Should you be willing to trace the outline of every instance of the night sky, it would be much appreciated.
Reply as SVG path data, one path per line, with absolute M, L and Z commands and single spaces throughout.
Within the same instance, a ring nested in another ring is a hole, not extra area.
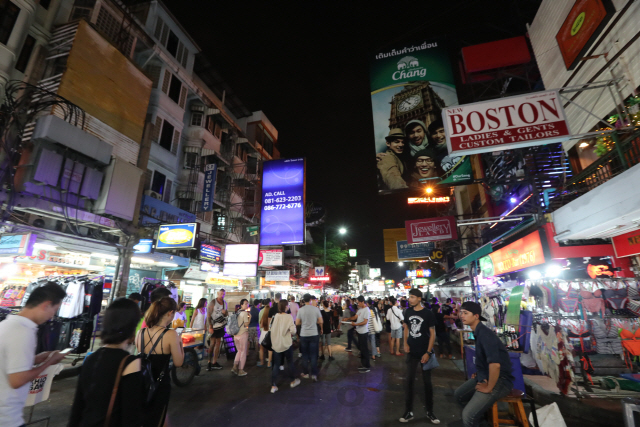
M 393 2 L 205 2 L 201 0 L 164 0 L 168 7 L 195 40 L 209 60 L 250 111 L 262 110 L 279 131 L 278 146 L 282 157 L 307 157 L 307 201 L 323 204 L 328 211 L 327 222 L 329 226 L 345 226 L 349 231 L 345 241 L 374 267 L 382 267 L 384 277 L 399 280 L 404 278 L 404 269 L 393 263 L 384 263 L 382 229 L 404 227 L 404 220 L 435 215 L 424 207 L 408 207 L 405 199 L 410 193 L 399 196 L 385 196 L 377 194 L 375 154 L 368 71 L 370 57 L 388 46 L 417 37 L 447 39 L 453 62 L 458 60 L 461 47 L 527 34 L 525 23 L 532 21 L 541 0 L 465 0 Z M 464 89 L 458 85 L 458 97 L 464 102 Z M 391 10 L 389 4 L 402 6 Z

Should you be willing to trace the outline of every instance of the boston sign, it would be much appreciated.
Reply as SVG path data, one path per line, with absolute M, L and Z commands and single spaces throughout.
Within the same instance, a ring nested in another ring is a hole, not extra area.
M 432 241 L 457 239 L 456 219 L 450 215 L 449 217 L 431 218 L 429 219 L 405 221 L 405 226 L 407 237 L 407 241 L 411 244 Z
M 476 103 L 447 108 L 442 111 L 449 154 L 475 154 L 560 142 L 566 139 L 570 134 L 564 111 L 556 91 L 546 91 Z

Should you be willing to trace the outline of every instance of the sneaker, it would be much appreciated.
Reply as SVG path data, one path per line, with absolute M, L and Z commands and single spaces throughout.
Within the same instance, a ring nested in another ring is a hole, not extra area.
M 346 348 L 345 351 L 350 352 L 354 351 L 350 348 Z
M 426 415 L 428 420 L 433 424 L 440 424 L 440 420 L 432 413 L 434 412 L 427 412 L 427 414 Z
M 332 356 L 329 356 L 328 359 L 329 361 L 333 361 L 336 359 Z
M 295 388 L 296 387 L 301 383 L 300 379 L 295 379 L 294 381 L 290 383 L 291 388 Z
M 238 369 L 237 375 L 241 377 L 242 376 L 246 376 L 247 374 L 248 373 L 241 369 L 239 371 Z
M 279 368 L 280 371 L 284 371 L 284 366 L 281 365 Z
M 238 375 L 238 368 L 235 366 L 234 366 L 231 371 L 233 374 Z
M 271 391 L 270 391 L 272 394 L 276 392 L 277 390 L 278 392 L 278 387 L 276 386 L 272 386 Z
M 316 375 L 312 375 L 311 378 L 313 382 L 317 382 L 318 380 L 317 376 Z
M 263 363 L 262 363 L 258 361 L 256 364 L 257 367 L 262 367 L 264 366 Z
M 365 373 L 370 372 L 370 368 L 366 368 L 362 367 L 357 369 L 361 373 Z
M 215 363 L 211 366 L 212 371 L 213 370 L 220 370 L 224 368 L 219 364 L 217 362 Z
M 319 357 L 318 360 L 325 360 L 325 356 L 323 355 Z
M 299 376 L 303 379 L 308 379 L 310 378 L 308 374 L 302 374 Z
M 212 367 L 212 363 L 209 362 L 206 369 L 207 371 L 211 371 L 213 369 Z
M 399 420 L 399 421 L 404 423 L 408 422 L 414 418 L 414 416 L 413 412 L 409 411 L 407 411 Z

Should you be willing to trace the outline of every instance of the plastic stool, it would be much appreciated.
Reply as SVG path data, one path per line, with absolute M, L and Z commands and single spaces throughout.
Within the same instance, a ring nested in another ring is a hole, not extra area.
M 529 425 L 522 401 L 524 394 L 521 390 L 513 389 L 509 395 L 500 399 L 493 405 L 492 412 L 493 427 L 499 427 L 500 424 L 517 425 L 524 427 L 529 427 Z M 511 412 L 514 414 L 515 420 L 499 418 L 498 405 L 499 402 L 504 402 L 508 404 Z

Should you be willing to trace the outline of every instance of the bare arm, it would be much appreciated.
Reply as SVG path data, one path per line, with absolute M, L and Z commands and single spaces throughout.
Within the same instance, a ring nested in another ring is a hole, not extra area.
M 300 326 L 301 325 L 301 321 L 300 318 L 296 318 L 296 325 Z
M 8 378 L 10 386 L 14 389 L 19 388 L 35 379 L 45 370 L 50 366 L 59 363 L 64 357 L 64 355 L 57 351 L 48 353 L 44 361 L 40 361 L 41 365 L 34 367 L 30 370 L 9 374 Z
M 403 325 L 403 329 L 404 329 L 403 333 L 404 341 L 404 347 L 405 353 L 410 353 L 410 348 L 408 344 L 408 329 L 407 325 Z
M 183 344 L 180 336 L 173 330 L 169 330 L 166 334 L 168 339 L 170 343 L 170 349 L 173 360 L 174 366 L 179 367 L 183 365 L 184 359 L 184 353 Z

